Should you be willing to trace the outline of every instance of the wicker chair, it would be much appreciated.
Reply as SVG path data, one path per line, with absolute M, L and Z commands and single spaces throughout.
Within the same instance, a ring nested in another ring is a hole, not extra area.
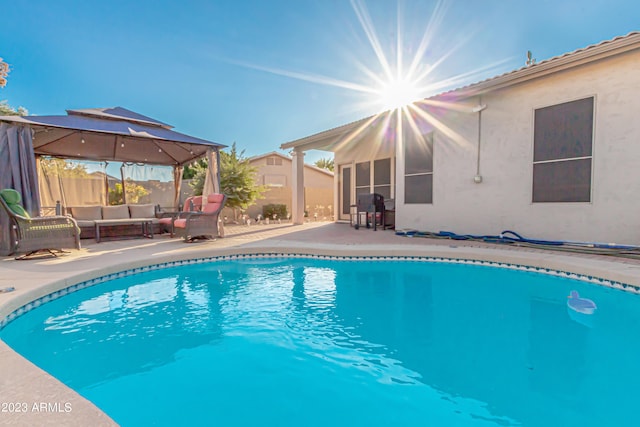
M 12 189 L 5 189 L 0 192 L 0 223 L 3 227 L 0 231 L 0 236 L 3 240 L 2 255 L 25 254 L 15 259 L 23 259 L 31 255 L 43 253 L 54 256 L 66 252 L 61 249 L 73 247 L 80 250 L 79 229 L 74 219 L 70 217 L 60 216 L 30 218 L 20 204 L 21 200 L 20 194 Z
M 176 218 L 179 218 L 179 215 L 183 212 L 194 212 L 202 210 L 202 204 L 203 196 L 191 196 L 185 200 L 183 208 L 181 212 L 160 212 L 156 215 L 160 216 L 158 221 L 161 228 L 161 233 L 166 231 L 170 232 L 170 237 L 174 237 L 174 227 L 173 223 Z
M 221 237 L 218 228 L 219 215 L 226 201 L 226 196 L 223 194 L 210 194 L 207 198 L 207 202 L 203 204 L 201 212 L 182 212 L 173 222 L 173 228 L 175 235 L 183 237 L 186 242 L 190 242 L 196 239 L 205 238 L 214 238 Z

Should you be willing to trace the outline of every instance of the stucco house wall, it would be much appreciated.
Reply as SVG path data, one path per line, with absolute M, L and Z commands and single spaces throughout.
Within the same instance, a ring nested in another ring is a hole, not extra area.
M 580 49 L 420 101 L 402 110 L 410 111 L 421 133 L 433 138 L 433 156 L 411 157 L 422 163 L 413 165 L 413 202 L 428 200 L 429 161 L 432 157 L 432 203 L 406 203 L 404 144 L 417 148 L 416 140 L 397 138 L 396 111 L 385 112 L 293 141 L 282 144 L 281 148 L 300 152 L 316 149 L 334 152 L 336 168 L 335 189 L 336 219 L 349 219 L 344 214 L 344 166 L 353 168 L 359 162 L 392 156 L 393 182 L 392 195 L 395 199 L 395 228 L 435 232 L 448 230 L 459 234 L 496 235 L 507 229 L 535 239 L 614 243 L 639 245 L 640 179 L 640 126 L 636 117 L 640 107 L 640 32 L 635 32 Z M 548 185 L 537 193 L 539 200 L 547 198 L 582 200 L 578 202 L 533 202 L 534 158 L 536 111 L 547 118 L 540 121 L 540 145 L 555 156 L 540 155 L 536 167 Z M 355 171 L 351 170 L 349 189 L 352 204 L 355 196 Z M 588 105 L 588 110 L 576 110 L 575 104 Z M 581 161 L 579 171 L 576 163 L 560 165 L 566 161 Z M 584 165 L 590 165 L 590 186 L 588 176 Z M 567 187 L 558 187 L 564 178 Z
M 457 113 L 443 118 L 443 122 L 462 136 L 465 144 L 457 143 L 440 132 L 435 131 L 433 204 L 404 204 L 404 161 L 398 161 L 396 177 L 399 209 L 396 214 L 396 227 L 433 231 L 447 230 L 462 234 L 496 234 L 507 228 L 531 237 L 547 239 L 613 242 L 632 244 L 640 243 L 640 229 L 637 218 L 640 211 L 640 129 L 636 116 L 640 108 L 640 51 L 635 51 L 482 95 L 481 103 L 488 106 L 482 113 L 480 152 L 480 172 L 484 181 L 477 185 L 473 179 L 476 172 L 478 128 L 477 113 Z M 532 203 L 534 109 L 594 96 L 594 121 L 591 202 L 553 203 Z

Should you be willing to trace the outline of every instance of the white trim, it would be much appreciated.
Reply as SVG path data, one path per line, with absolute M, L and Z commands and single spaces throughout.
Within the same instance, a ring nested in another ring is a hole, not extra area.
M 565 158 L 552 160 L 536 161 L 533 162 L 534 165 L 537 164 L 556 163 L 570 161 L 576 160 L 591 159 L 594 157 L 592 156 L 583 156 L 581 157 Z

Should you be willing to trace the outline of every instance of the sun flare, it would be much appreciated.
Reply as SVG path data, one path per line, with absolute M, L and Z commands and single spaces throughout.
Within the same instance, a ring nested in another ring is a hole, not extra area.
M 407 79 L 399 78 L 382 84 L 382 86 L 378 92 L 379 101 L 384 110 L 393 110 L 401 108 L 421 99 L 420 90 L 416 82 L 413 82 Z
M 472 70 L 441 78 L 443 65 L 473 37 L 474 31 L 468 31 L 445 48 L 435 49 L 436 41 L 442 38 L 438 36 L 450 0 L 437 0 L 428 20 L 419 24 L 425 26 L 412 31 L 405 25 L 402 1 L 398 0 L 396 25 L 391 38 L 387 37 L 388 31 L 381 32 L 375 26 L 366 4 L 366 0 L 349 0 L 372 55 L 361 58 L 354 56 L 351 60 L 355 65 L 355 69 L 360 72 L 354 80 L 346 80 L 325 75 L 257 65 L 239 61 L 232 61 L 236 64 L 270 73 L 317 84 L 345 89 L 362 94 L 361 100 L 349 106 L 351 110 L 366 114 L 373 114 L 371 118 L 350 137 L 345 138 L 344 142 L 354 140 L 378 117 L 390 117 L 389 112 L 397 113 L 399 117 L 407 117 L 410 123 L 417 116 L 447 134 L 454 133 L 425 110 L 426 105 L 436 106 L 440 109 L 457 109 L 455 102 L 429 100 L 435 94 L 468 84 L 505 63 L 509 58 L 497 62 L 481 64 Z M 379 33 L 386 37 L 380 38 Z

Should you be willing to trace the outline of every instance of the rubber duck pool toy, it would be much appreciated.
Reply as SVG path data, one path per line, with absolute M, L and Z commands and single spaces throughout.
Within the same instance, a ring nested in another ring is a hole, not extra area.
M 577 291 L 572 290 L 568 297 L 567 306 L 571 309 L 579 313 L 586 314 L 593 314 L 597 307 L 595 303 L 592 300 L 580 297 Z

